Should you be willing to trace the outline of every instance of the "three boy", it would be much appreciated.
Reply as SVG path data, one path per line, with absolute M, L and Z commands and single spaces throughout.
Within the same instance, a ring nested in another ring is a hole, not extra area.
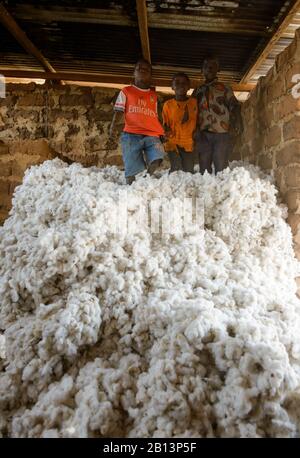
M 217 77 L 219 66 L 216 58 L 211 57 L 204 61 L 203 72 L 206 81 L 203 85 L 194 90 L 191 99 L 186 95 L 190 87 L 190 81 L 187 75 L 181 72 L 173 76 L 172 87 L 175 93 L 175 97 L 165 102 L 162 113 L 164 129 L 160 123 L 157 111 L 157 95 L 151 85 L 152 67 L 148 61 L 141 59 L 137 62 L 134 72 L 134 84 L 121 90 L 114 107 L 114 115 L 109 134 L 114 137 L 117 123 L 125 124 L 121 138 L 122 153 L 125 166 L 125 175 L 127 184 L 131 184 L 135 180 L 135 176 L 146 168 L 149 174 L 153 174 L 164 158 L 164 148 L 160 138 L 165 135 L 165 148 L 170 161 L 170 172 L 181 170 L 194 173 L 194 155 L 198 157 L 202 174 L 206 171 L 212 174 L 212 164 L 214 164 L 215 174 L 228 166 L 228 158 L 231 147 L 229 133 L 231 119 L 235 114 L 235 119 L 241 126 L 240 106 L 230 87 L 218 82 Z

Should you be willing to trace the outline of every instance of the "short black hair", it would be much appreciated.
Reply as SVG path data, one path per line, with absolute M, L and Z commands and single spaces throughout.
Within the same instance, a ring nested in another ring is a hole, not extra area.
M 216 54 L 212 53 L 210 53 L 208 54 L 204 57 L 202 66 L 203 66 L 205 62 L 209 61 L 213 61 L 212 60 L 217 62 L 218 66 L 220 65 L 219 58 Z
M 186 73 L 182 72 L 178 72 L 174 74 L 172 78 L 172 85 L 174 81 L 177 77 L 182 77 L 186 78 L 186 79 L 190 85 L 190 79 L 188 75 Z
M 152 71 L 152 66 L 150 62 L 146 59 L 142 57 L 143 58 L 138 59 L 135 64 L 134 69 L 136 69 L 136 68 L 139 63 L 143 63 L 148 65 L 150 67 L 151 73 Z

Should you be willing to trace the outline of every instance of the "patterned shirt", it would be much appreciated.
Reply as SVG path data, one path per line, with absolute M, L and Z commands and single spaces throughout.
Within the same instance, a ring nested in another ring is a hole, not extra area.
M 221 133 L 228 132 L 230 127 L 230 113 L 239 103 L 230 87 L 220 82 L 219 83 L 217 78 L 211 82 L 203 85 L 195 89 L 192 95 L 192 97 L 196 98 L 198 102 L 198 126 L 201 131 L 207 131 L 217 133 Z

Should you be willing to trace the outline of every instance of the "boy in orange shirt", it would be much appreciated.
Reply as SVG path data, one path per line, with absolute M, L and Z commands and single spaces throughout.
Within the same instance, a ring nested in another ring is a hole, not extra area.
M 121 137 L 121 142 L 122 154 L 125 166 L 125 175 L 127 184 L 131 184 L 135 179 L 135 175 L 146 169 L 151 176 L 162 161 L 164 154 L 164 149 L 160 139 L 164 132 L 157 115 L 157 96 L 155 90 L 150 87 L 152 74 L 152 68 L 150 63 L 144 59 L 140 59 L 136 64 L 134 72 L 134 84 L 126 87 L 121 90 L 114 106 L 114 115 L 110 130 L 110 137 L 115 136 L 115 126 L 121 122 L 126 122 Z
M 166 142 L 164 145 L 170 161 L 170 173 L 178 170 L 182 170 L 186 172 L 194 173 L 193 135 L 196 128 L 197 118 L 197 101 L 193 98 L 188 98 L 187 93 L 190 88 L 190 81 L 188 76 L 184 73 L 175 73 L 172 82 L 172 88 L 175 93 L 175 98 L 169 100 L 164 104 L 162 113 L 165 132 Z

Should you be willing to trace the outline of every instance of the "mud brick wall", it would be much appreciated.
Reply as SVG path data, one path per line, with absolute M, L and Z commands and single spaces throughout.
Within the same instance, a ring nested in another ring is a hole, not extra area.
M 122 164 L 120 149 L 117 144 L 110 142 L 108 138 L 108 130 L 112 118 L 113 104 L 118 93 L 118 89 L 84 87 L 73 85 L 60 85 L 47 82 L 43 85 L 29 84 L 8 84 L 6 90 L 6 99 L 0 99 L 0 137 L 8 146 L 17 141 L 44 139 L 48 141 L 50 148 L 74 161 L 87 165 L 99 165 Z
M 123 164 L 119 144 L 109 141 L 108 132 L 113 113 L 113 105 L 119 89 L 98 88 L 53 84 L 48 82 L 43 85 L 31 84 L 8 84 L 6 88 L 6 99 L 0 99 L 0 225 L 5 220 L 11 207 L 11 200 L 14 189 L 17 184 L 21 183 L 25 170 L 32 165 L 38 164 L 47 159 L 58 157 L 70 163 L 74 161 L 79 162 L 86 166 L 95 165 L 99 166 Z
M 283 198 L 289 209 L 289 216 L 288 220 L 291 225 L 294 236 L 295 250 L 298 258 L 300 259 L 300 85 L 296 83 L 300 81 L 300 29 L 298 29 L 294 41 L 276 59 L 276 63 L 266 76 L 260 79 L 256 88 L 242 107 L 242 112 L 244 124 L 244 132 L 236 144 L 236 154 L 240 153 L 242 160 L 246 160 L 274 173 L 277 185 Z

